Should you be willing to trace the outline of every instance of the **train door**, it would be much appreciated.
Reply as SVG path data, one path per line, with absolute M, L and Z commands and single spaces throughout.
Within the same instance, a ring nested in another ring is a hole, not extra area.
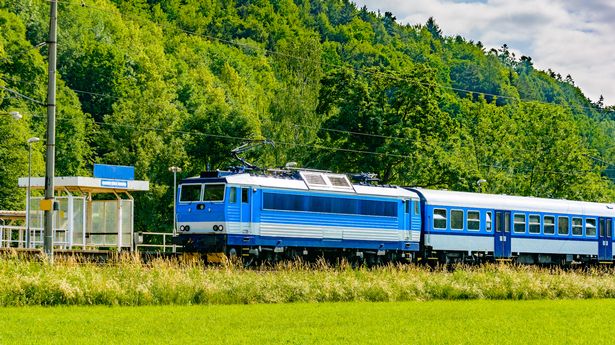
M 247 234 L 251 233 L 252 215 L 252 200 L 253 196 L 251 192 L 249 187 L 247 188 L 245 187 L 241 189 L 241 231 L 243 234 Z
M 495 211 L 495 226 L 494 237 L 495 241 L 494 246 L 494 258 L 509 258 L 511 255 L 511 211 Z
M 610 261 L 613 259 L 612 250 L 612 218 L 599 218 L 598 245 L 598 260 L 606 260 Z
M 412 204 L 413 204 L 412 200 L 409 199 L 404 201 L 405 208 L 404 212 L 403 233 L 403 240 L 408 242 L 411 238 L 411 229 L 412 223 L 411 225 L 412 219 L 411 221 L 412 215 L 411 216 L 412 208 Z

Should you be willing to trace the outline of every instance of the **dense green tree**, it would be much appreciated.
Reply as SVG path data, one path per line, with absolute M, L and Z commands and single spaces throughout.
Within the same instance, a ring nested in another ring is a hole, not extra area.
M 410 70 L 401 73 L 371 69 L 357 75 L 351 70 L 343 70 L 332 73 L 325 78 L 321 95 L 319 109 L 328 118 L 323 125 L 327 130 L 322 130 L 323 146 L 334 149 L 330 152 L 324 151 L 319 154 L 319 163 L 324 169 L 328 164 L 338 170 L 347 171 L 377 172 L 385 183 L 395 182 L 404 184 L 430 186 L 445 186 L 451 183 L 455 178 L 448 163 L 455 150 L 454 144 L 457 139 L 456 125 L 447 113 L 441 111 L 438 106 L 439 92 L 432 69 L 422 65 L 418 65 Z

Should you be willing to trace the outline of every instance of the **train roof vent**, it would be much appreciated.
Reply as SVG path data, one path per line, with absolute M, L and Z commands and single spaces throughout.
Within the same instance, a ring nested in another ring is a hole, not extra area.
M 301 174 L 307 184 L 310 185 L 315 185 L 326 186 L 327 184 L 324 179 L 321 173 L 308 173 L 306 172 Z
M 339 176 L 338 176 L 331 175 L 327 176 L 329 180 L 334 187 L 338 187 L 347 188 L 351 187 L 350 182 L 349 182 L 347 177 L 343 175 Z
M 354 189 L 347 176 L 342 174 L 333 174 L 329 173 L 315 172 L 301 171 L 300 174 L 304 181 L 310 189 L 323 190 L 334 190 L 354 192 Z

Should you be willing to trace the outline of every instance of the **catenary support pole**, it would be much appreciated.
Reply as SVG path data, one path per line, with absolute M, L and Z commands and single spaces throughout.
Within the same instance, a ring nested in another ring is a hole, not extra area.
M 49 262 L 53 264 L 53 231 L 54 209 L 54 188 L 55 166 L 55 131 L 56 109 L 56 79 L 57 35 L 57 0 L 50 0 L 50 24 L 48 44 L 48 86 L 47 109 L 46 160 L 44 222 L 44 251 Z
M 177 236 L 177 222 L 176 224 L 177 218 L 176 198 L 177 196 L 177 174 L 178 172 L 182 172 L 182 169 L 176 166 L 171 166 L 173 167 L 169 167 L 169 171 L 174 173 L 173 174 L 173 227 L 173 237 Z

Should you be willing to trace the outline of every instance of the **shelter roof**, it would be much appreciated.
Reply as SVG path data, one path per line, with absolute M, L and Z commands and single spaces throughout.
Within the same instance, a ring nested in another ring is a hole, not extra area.
M 26 215 L 26 211 L 16 211 L 0 210 L 0 219 L 5 220 L 21 220 L 25 219 Z
M 76 176 L 71 176 L 67 177 L 54 177 L 54 189 L 57 191 L 81 192 L 100 193 L 122 192 L 145 191 L 149 191 L 149 181 L 135 180 L 129 180 Z M 31 177 L 31 189 L 36 190 L 41 190 L 45 188 L 45 177 Z M 28 185 L 28 177 L 23 177 L 18 179 L 18 186 L 25 189 Z

